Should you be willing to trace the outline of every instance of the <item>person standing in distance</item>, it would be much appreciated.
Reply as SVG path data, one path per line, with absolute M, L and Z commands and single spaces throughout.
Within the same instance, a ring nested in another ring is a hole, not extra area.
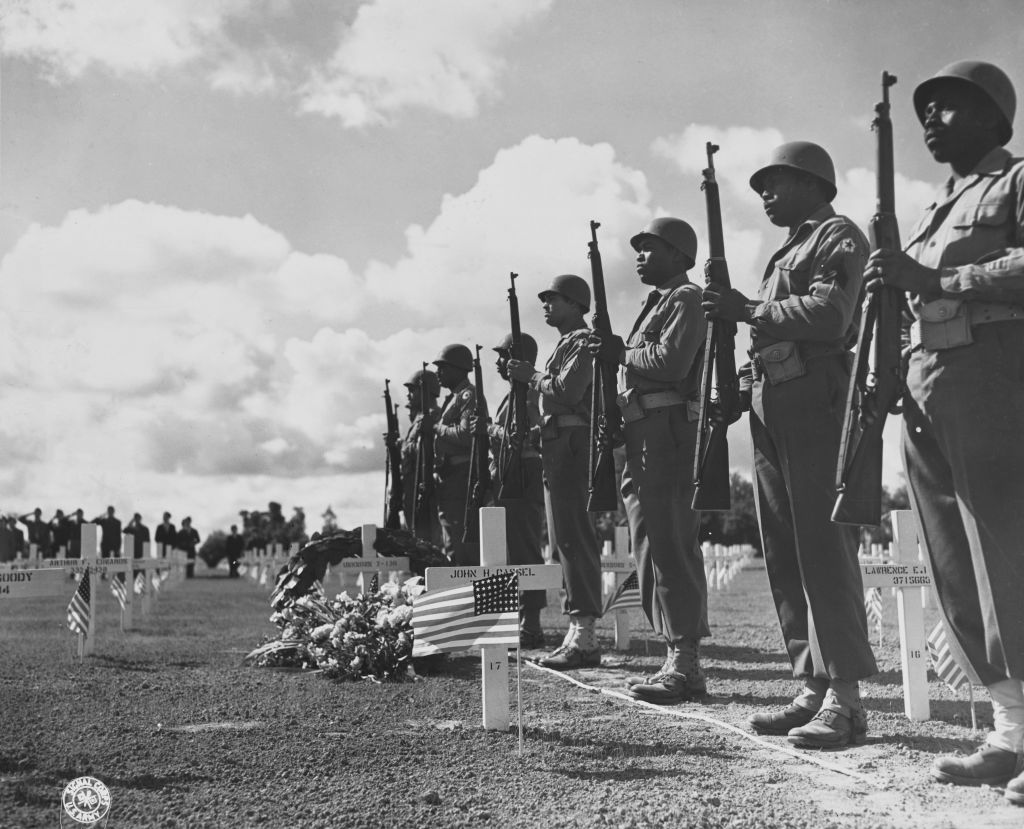
M 452 344 L 444 347 L 434 361 L 441 386 L 449 391 L 435 426 L 435 464 L 437 483 L 438 514 L 441 526 L 445 552 L 455 565 L 479 565 L 479 543 L 475 541 L 462 542 L 470 474 L 472 438 L 472 423 L 475 413 L 477 391 L 467 378 L 473 369 L 473 358 L 469 348 L 461 344 Z
M 526 404 L 528 433 L 524 435 L 520 455 L 520 465 L 522 472 L 522 498 L 498 498 L 502 485 L 498 463 L 503 445 L 510 439 L 506 432 L 509 425 L 511 392 L 505 395 L 498 408 L 493 422 L 488 424 L 492 458 L 490 468 L 495 498 L 493 505 L 505 508 L 508 563 L 514 565 L 544 564 L 541 541 L 545 510 L 544 497 L 544 476 L 539 446 L 539 430 L 541 418 L 537 390 L 527 387 Z M 525 649 L 543 648 L 545 643 L 540 614 L 546 605 L 546 590 L 523 590 L 520 595 L 520 646 Z M 509 381 L 508 365 L 511 361 L 512 337 L 509 333 L 493 349 L 497 354 L 496 368 L 504 381 Z M 525 333 L 520 336 L 524 361 L 531 365 L 537 358 L 538 346 L 533 337 Z
M 707 587 L 702 554 L 698 541 L 699 515 L 690 508 L 694 488 L 691 474 L 697 436 L 702 348 L 707 327 L 701 309 L 701 289 L 688 280 L 687 273 L 696 262 L 697 240 L 693 228 L 680 218 L 656 218 L 629 241 L 637 253 L 636 270 L 641 282 L 652 288 L 625 342 L 617 336 L 606 337 L 596 330 L 588 335 L 591 355 L 620 365 L 618 400 L 624 423 L 626 458 L 621 489 L 628 519 L 643 608 L 654 630 L 666 640 L 667 656 L 663 667 L 653 675 L 627 678 L 631 696 L 651 703 L 670 704 L 701 698 L 708 690 L 699 657 L 700 638 L 711 635 L 707 620 Z
M 1024 603 L 1024 510 L 1024 309 L 1024 161 L 1004 148 L 1012 136 L 1017 95 L 1004 71 L 985 61 L 960 61 L 947 66 L 915 88 L 912 101 L 924 129 L 924 143 L 935 161 L 949 166 L 950 176 L 907 239 L 905 252 L 878 250 L 869 258 L 866 274 L 871 288 L 879 282 L 908 292 L 913 318 L 903 417 L 903 460 L 920 542 L 928 555 L 951 650 L 973 683 L 987 686 L 993 706 L 994 730 L 974 755 L 938 758 L 930 771 L 935 780 L 958 785 L 1004 785 L 1006 799 L 1024 806 Z
M 802 690 L 784 710 L 754 714 L 749 721 L 757 733 L 787 735 L 793 744 L 809 747 L 831 747 L 866 742 L 866 718 L 859 694 L 859 680 L 878 672 L 868 638 L 861 572 L 857 558 L 858 528 L 831 523 L 835 467 L 841 439 L 850 363 L 849 347 L 856 341 L 856 316 L 869 244 L 857 226 L 830 206 L 837 193 L 833 160 L 821 146 L 799 140 L 774 148 L 767 165 L 752 174 L 750 185 L 761 197 L 768 220 L 789 232 L 784 244 L 769 259 L 757 301 L 713 283 L 705 289 L 703 305 L 708 316 L 748 324 L 751 328 L 751 362 L 740 369 L 741 387 L 749 401 L 758 515 L 767 571 L 786 648 Z
M 557 329 L 561 335 L 542 372 L 534 369 L 533 360 L 509 361 L 509 373 L 514 379 L 528 383 L 540 398 L 542 456 L 545 480 L 550 496 L 556 557 L 562 568 L 564 592 L 561 611 L 569 618 L 569 627 L 561 644 L 538 662 L 545 667 L 561 670 L 600 665 L 601 654 L 596 632 L 596 621 L 601 615 L 601 585 L 600 548 L 587 507 L 590 412 L 593 360 L 587 349 L 589 330 L 584 319 L 592 301 L 588 282 L 575 274 L 556 275 L 548 288 L 539 294 L 546 324 Z
M 421 369 L 415 372 L 405 384 L 407 391 L 406 407 L 410 418 L 410 426 L 402 442 L 402 476 L 405 513 L 409 521 L 413 522 L 416 503 L 417 471 L 416 467 L 421 440 L 434 440 L 433 434 L 422 435 L 423 420 L 421 399 L 424 395 L 432 418 L 436 420 L 438 415 L 437 404 L 440 389 L 437 374 Z M 429 521 L 417 521 L 414 535 L 439 547 L 442 543 L 441 527 L 438 521 L 436 508 L 431 504 L 431 509 L 422 511 L 430 516 Z M 424 469 L 419 471 L 420 476 L 433 476 L 434 469 Z

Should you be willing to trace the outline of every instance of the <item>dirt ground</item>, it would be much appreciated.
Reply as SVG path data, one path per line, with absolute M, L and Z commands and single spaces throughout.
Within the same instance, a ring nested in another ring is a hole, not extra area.
M 757 561 L 709 602 L 713 635 L 704 650 L 711 695 L 705 702 L 652 710 L 596 689 L 618 693 L 625 673 L 656 669 L 664 653 L 643 631 L 640 612 L 631 611 L 635 634 L 630 652 L 611 651 L 611 622 L 601 622 L 606 652 L 602 668 L 570 674 L 587 688 L 527 665 L 522 668 L 523 754 L 516 728 L 502 734 L 481 729 L 478 656 L 450 657 L 438 672 L 404 684 L 332 683 L 312 674 L 244 667 L 240 660 L 271 628 L 266 590 L 212 570 L 167 591 L 153 614 L 125 635 L 117 627 L 115 599 L 100 581 L 97 653 L 80 664 L 64 620 L 64 601 L 21 600 L 0 605 L 0 827 L 59 826 L 61 790 L 73 777 L 93 775 L 112 793 L 108 827 L 360 827 L 651 826 L 819 829 L 826 827 L 910 827 L 926 829 L 1022 826 L 1024 810 L 1005 802 L 999 789 L 959 789 L 930 783 L 926 771 L 935 755 L 974 747 L 968 704 L 937 682 L 931 682 L 932 721 L 912 724 L 904 717 L 895 624 L 895 600 L 886 595 L 884 645 L 876 650 L 882 672 L 863 687 L 870 720 L 868 745 L 835 753 L 792 750 L 783 738 L 754 738 L 743 723 L 753 711 L 787 702 L 793 692 L 762 567 Z M 982 691 L 976 708 L 981 729 L 991 725 L 991 708 Z M 561 625 L 554 590 L 544 619 L 553 632 Z

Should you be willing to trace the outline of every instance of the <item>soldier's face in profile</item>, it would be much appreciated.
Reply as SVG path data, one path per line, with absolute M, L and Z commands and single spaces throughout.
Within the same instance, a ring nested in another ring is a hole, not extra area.
M 809 182 L 797 171 L 783 167 L 768 170 L 762 177 L 760 193 L 766 215 L 774 225 L 782 227 L 793 227 L 806 217 L 809 205 L 816 200 Z
M 636 266 L 637 273 L 644 284 L 655 286 L 662 284 L 685 269 L 680 267 L 679 256 L 675 249 L 662 239 L 652 236 L 645 236 L 638 243 Z
M 988 132 L 998 125 L 998 116 L 968 85 L 952 81 L 933 85 L 924 108 L 924 141 L 934 159 L 941 163 L 953 162 L 971 152 L 988 138 Z
M 565 321 L 568 314 L 573 314 L 575 306 L 562 295 L 554 292 L 549 292 L 544 294 L 542 301 L 542 305 L 545 322 L 550 326 L 557 327 Z
M 508 363 L 510 356 L 508 351 L 498 351 L 495 365 L 498 372 L 503 380 L 509 380 L 508 369 Z

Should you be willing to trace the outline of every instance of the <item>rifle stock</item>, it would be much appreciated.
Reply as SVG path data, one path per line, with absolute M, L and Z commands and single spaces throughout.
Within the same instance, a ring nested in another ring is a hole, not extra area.
M 729 511 L 731 504 L 731 486 L 727 433 L 727 422 L 739 411 L 739 393 L 734 351 L 735 347 L 736 324 L 730 321 L 711 319 L 707 326 L 701 382 L 697 445 L 695 451 L 693 477 L 695 487 L 691 508 L 698 511 Z M 702 189 L 705 194 L 708 221 L 709 257 L 705 265 L 705 281 L 729 289 L 731 285 L 724 247 L 719 188 L 716 181 L 713 156 L 720 148 L 708 141 L 706 147 L 708 166 L 703 171 Z M 712 403 L 717 403 L 722 420 L 716 421 L 711 418 Z
M 475 419 L 476 427 L 473 432 L 470 459 L 470 472 L 468 481 L 463 536 L 462 541 L 466 544 L 477 539 L 479 525 L 479 509 L 484 505 L 487 492 L 490 487 L 489 454 L 489 439 L 487 429 L 487 407 L 483 392 L 483 380 L 479 355 L 482 347 L 477 343 L 473 364 L 476 389 L 475 410 Z
M 503 428 L 503 435 L 497 463 L 499 482 L 497 497 L 501 499 L 515 499 L 524 497 L 524 482 L 522 460 L 522 450 L 528 436 L 527 384 L 510 379 L 509 403 Z M 523 360 L 522 333 L 515 283 L 518 274 L 510 272 L 510 286 L 508 293 L 511 339 L 511 358 L 518 360 Z
M 836 474 L 837 495 L 831 519 L 835 523 L 876 527 L 881 522 L 883 429 L 887 415 L 898 412 L 903 388 L 901 345 L 903 294 L 898 288 L 883 287 L 865 296 L 855 359 L 849 387 Z M 876 116 L 871 127 L 877 131 L 877 206 L 870 224 L 873 251 L 882 248 L 898 251 L 901 247 L 895 212 L 893 144 L 888 88 L 896 83 L 896 77 L 882 72 L 882 101 L 875 106 Z
M 618 491 L 613 450 L 622 441 L 622 420 L 616 399 L 617 393 L 617 366 L 595 357 L 592 391 L 588 469 L 589 480 L 587 510 L 591 512 L 615 511 L 618 505 Z M 588 244 L 593 287 L 594 311 L 591 324 L 595 330 L 607 335 L 612 334 L 608 311 L 602 262 L 596 235 L 599 223 L 591 220 L 590 225 L 592 239 Z

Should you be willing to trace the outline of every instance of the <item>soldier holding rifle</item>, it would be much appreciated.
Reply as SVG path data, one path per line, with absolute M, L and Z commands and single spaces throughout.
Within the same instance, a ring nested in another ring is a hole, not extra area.
M 740 370 L 742 386 L 748 388 L 758 513 L 766 566 L 787 651 L 802 689 L 791 704 L 780 711 L 755 714 L 749 721 L 758 733 L 786 735 L 796 745 L 826 747 L 864 743 L 867 721 L 859 695 L 859 680 L 878 671 L 868 640 L 856 528 L 831 523 L 832 486 L 849 375 L 849 347 L 856 334 L 855 316 L 869 244 L 850 219 L 836 215 L 830 204 L 837 193 L 833 161 L 820 145 L 799 141 L 777 146 L 767 165 L 754 173 L 749 182 L 762 199 L 766 215 L 774 225 L 788 229 L 789 237 L 769 261 L 756 301 L 735 290 L 712 284 L 705 289 L 703 305 L 708 316 L 751 325 L 751 362 Z
M 544 564 L 541 543 L 544 515 L 544 480 L 541 457 L 538 447 L 541 417 L 537 390 L 528 387 L 525 397 L 527 434 L 518 435 L 513 424 L 513 392 L 506 395 L 499 405 L 493 423 L 488 425 L 492 456 L 491 479 L 500 483 L 504 477 L 498 461 L 512 453 L 517 454 L 515 473 L 520 476 L 513 493 L 511 486 L 499 489 L 494 505 L 505 508 L 508 552 L 508 563 L 517 565 Z M 520 610 L 520 647 L 528 649 L 543 648 L 545 643 L 539 615 L 546 605 L 546 590 L 528 590 L 521 593 Z M 500 376 L 507 381 L 511 380 L 508 368 L 513 354 L 513 334 L 508 334 L 493 348 L 497 355 L 496 367 Z M 537 359 L 538 346 L 534 338 L 527 334 L 519 334 L 520 362 L 530 365 Z
M 962 785 L 1006 785 L 1006 798 L 1024 806 L 1024 774 L 1020 774 L 1024 735 L 1024 557 L 1021 545 L 1024 534 L 1024 444 L 1020 441 L 1024 420 L 1024 162 L 1003 148 L 1012 135 L 1016 96 L 1010 79 L 997 67 L 985 62 L 963 61 L 948 65 L 916 88 L 912 100 L 924 130 L 924 143 L 936 162 L 950 165 L 951 176 L 908 239 L 905 252 L 881 249 L 870 256 L 866 273 L 871 289 L 880 283 L 908 292 L 913 315 L 904 407 L 903 458 L 920 540 L 928 554 L 953 654 L 974 682 L 987 686 L 993 705 L 994 730 L 973 756 L 940 758 L 931 773 L 939 781 Z
M 632 696 L 652 703 L 672 704 L 706 695 L 706 680 L 699 662 L 699 639 L 710 635 L 707 619 L 707 586 L 698 539 L 699 517 L 692 509 L 694 452 L 697 439 L 698 397 L 705 323 L 701 310 L 701 289 L 688 280 L 687 272 L 696 262 L 697 240 L 693 228 L 679 218 L 657 218 L 630 241 L 637 253 L 636 268 L 640 281 L 653 288 L 625 343 L 621 338 L 596 331 L 590 334 L 590 352 L 596 357 L 621 366 L 618 400 L 624 423 L 626 462 L 621 485 L 644 610 L 654 630 L 667 641 L 667 657 L 662 669 L 652 675 L 626 679 Z
M 436 495 L 445 551 L 454 564 L 474 565 L 479 563 L 479 542 L 463 541 L 465 513 L 470 476 L 471 450 L 473 439 L 472 421 L 475 413 L 477 391 L 467 378 L 473 367 L 473 357 L 468 347 L 461 344 L 452 344 L 444 347 L 434 361 L 440 385 L 449 391 L 434 428 L 435 440 Z
M 423 463 L 424 449 L 423 440 L 429 441 L 432 450 L 433 433 L 430 425 L 430 432 L 424 435 L 425 423 L 429 426 L 437 417 L 437 399 L 440 393 L 440 385 L 436 374 L 424 368 L 415 372 L 405 384 L 407 391 L 406 407 L 410 418 L 410 426 L 402 442 L 402 476 L 405 513 L 410 523 L 410 528 L 417 537 L 441 546 L 441 532 L 433 497 L 433 463 L 427 469 Z M 428 504 L 421 503 L 426 495 L 430 495 Z
M 594 624 L 601 614 L 600 548 L 587 508 L 587 473 L 591 386 L 593 378 L 593 361 L 587 350 L 588 330 L 583 316 L 590 309 L 591 295 L 589 285 L 580 276 L 565 274 L 554 277 L 549 287 L 539 294 L 547 324 L 557 329 L 561 335 L 542 372 L 535 370 L 532 361 L 510 361 L 509 372 L 513 378 L 526 382 L 539 393 L 542 417 L 541 438 L 545 480 L 550 494 L 557 559 L 562 567 L 565 592 L 562 604 L 563 613 L 569 617 L 569 628 L 561 644 L 539 662 L 544 666 L 560 670 L 599 665 L 601 656 Z

